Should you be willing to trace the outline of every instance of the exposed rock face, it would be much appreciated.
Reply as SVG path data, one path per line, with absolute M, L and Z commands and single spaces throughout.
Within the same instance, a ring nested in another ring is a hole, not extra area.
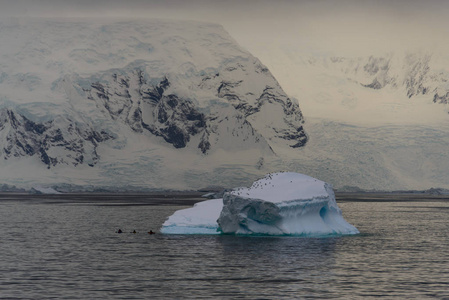
M 49 168 L 58 164 L 64 164 L 74 166 L 81 164 L 95 165 L 99 158 L 96 149 L 98 144 L 110 138 L 110 136 L 104 132 L 97 132 L 85 124 L 77 124 L 68 119 L 60 118 L 42 123 L 36 123 L 17 113 L 12 110 L 6 109 L 0 110 L 0 132 L 2 136 L 3 143 L 3 147 L 0 152 L 4 159 L 15 158 L 30 156 L 36 156 Z
M 273 80 L 274 87 L 266 86 L 258 95 L 246 90 L 243 80 L 232 83 L 221 79 L 219 73 L 209 76 L 198 77 L 195 81 L 201 81 L 196 88 L 206 90 L 211 93 L 211 97 L 218 97 L 224 107 L 229 106 L 229 109 L 217 108 L 213 105 L 208 108 L 208 113 L 198 105 L 197 101 L 180 96 L 172 92 L 171 88 L 176 88 L 176 84 L 172 84 L 167 76 L 159 80 L 158 84 L 152 84 L 145 80 L 151 76 L 142 68 L 124 72 L 101 75 L 101 81 L 89 82 L 89 88 L 82 88 L 77 81 L 82 81 L 84 86 L 91 78 L 84 79 L 78 78 L 69 84 L 75 85 L 78 91 L 82 90 L 81 96 L 95 102 L 97 107 L 104 111 L 112 120 L 125 124 L 137 133 L 150 134 L 162 137 L 176 148 L 185 148 L 193 136 L 198 135 L 202 137 L 196 146 L 204 155 L 212 148 L 211 135 L 216 136 L 215 141 L 222 130 L 223 120 L 229 121 L 226 125 L 227 131 L 231 131 L 232 135 L 239 135 L 238 131 L 242 129 L 241 135 L 250 136 L 257 142 L 267 143 L 267 139 L 272 135 L 282 140 L 291 147 L 295 148 L 303 146 L 307 141 L 307 136 L 302 125 L 304 120 L 298 105 L 285 95 L 277 83 Z M 260 128 L 261 118 L 265 118 L 266 112 L 260 113 L 269 107 L 279 107 L 281 113 L 275 117 L 281 126 L 273 126 Z M 228 67 L 222 72 L 227 78 L 237 76 L 231 73 L 239 67 Z M 256 61 L 257 67 L 261 68 L 260 63 Z M 267 72 L 268 79 L 273 77 Z M 249 76 L 249 72 L 244 75 Z
M 433 102 L 435 103 L 448 104 L 449 102 L 449 92 L 445 93 L 447 94 L 439 95 L 438 92 L 434 95 Z
M 145 130 L 154 135 L 163 137 L 165 141 L 171 144 L 176 148 L 184 148 L 190 140 L 190 137 L 204 130 L 206 123 L 205 116 L 197 110 L 191 101 L 181 98 L 174 94 L 166 94 L 165 91 L 171 84 L 166 77 L 158 84 L 154 86 L 149 85 L 143 77 L 142 71 L 136 70 L 129 74 L 121 75 L 113 74 L 109 77 L 107 83 L 95 82 L 91 84 L 91 88 L 85 91 L 88 99 L 95 101 L 98 107 L 104 108 L 112 119 L 121 121 L 127 125 L 136 132 L 141 133 Z
M 433 55 L 427 54 L 408 53 L 403 56 L 390 54 L 383 57 L 373 57 L 352 59 L 350 58 L 330 58 L 331 66 L 338 68 L 342 71 L 350 78 L 358 82 L 365 87 L 375 89 L 381 89 L 389 86 L 398 89 L 402 89 L 406 95 L 410 98 L 421 95 L 429 95 L 434 102 L 446 104 L 449 91 L 447 87 L 448 73 L 439 69 L 431 68 Z M 316 61 L 311 62 L 316 64 Z

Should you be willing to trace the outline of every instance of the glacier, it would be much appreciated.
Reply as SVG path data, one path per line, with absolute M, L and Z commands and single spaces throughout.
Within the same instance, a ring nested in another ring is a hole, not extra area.
M 341 209 L 337 205 L 334 193 L 331 185 L 315 178 L 298 173 L 290 172 L 280 172 L 269 174 L 253 183 L 249 188 L 237 188 L 224 194 L 222 199 L 209 200 L 198 203 L 193 207 L 177 211 L 164 222 L 160 231 L 165 234 L 225 234 L 248 235 L 324 236 L 337 235 L 347 235 L 360 233 L 357 229 L 343 218 Z

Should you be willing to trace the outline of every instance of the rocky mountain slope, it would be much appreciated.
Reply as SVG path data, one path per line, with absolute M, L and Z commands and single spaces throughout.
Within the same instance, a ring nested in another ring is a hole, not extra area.
M 374 56 L 354 58 L 336 57 L 331 57 L 322 63 L 334 70 L 338 70 L 364 87 L 377 90 L 389 87 L 398 89 L 410 98 L 422 95 L 428 96 L 435 103 L 448 104 L 449 94 L 449 83 L 448 85 L 449 71 L 440 62 L 437 57 L 429 53 L 407 53 L 400 55 L 390 53 L 383 56 Z M 311 58 L 308 63 L 315 66 L 319 61 Z
M 227 185 L 263 173 L 280 163 L 279 150 L 286 148 L 294 150 L 304 146 L 308 138 L 303 127 L 304 119 L 297 103 L 289 98 L 269 71 L 259 60 L 243 49 L 219 25 L 203 23 L 156 21 L 134 22 L 105 22 L 86 20 L 59 21 L 55 20 L 17 20 L 0 23 L 0 110 L 0 182 L 22 186 L 31 186 L 38 183 L 80 185 L 189 189 L 215 184 Z

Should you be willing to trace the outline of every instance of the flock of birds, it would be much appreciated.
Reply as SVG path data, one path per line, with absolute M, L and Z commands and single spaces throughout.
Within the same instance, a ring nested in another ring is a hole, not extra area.
M 287 172 L 285 171 L 282 171 L 274 173 L 269 173 L 262 178 L 259 179 L 254 182 L 250 188 L 241 187 L 239 188 L 234 189 L 239 196 L 243 194 L 250 195 L 249 192 L 243 192 L 243 190 L 247 190 L 248 191 L 252 189 L 262 189 L 265 187 L 275 187 L 275 186 L 272 182 L 274 174 L 283 173 Z M 289 183 L 293 183 L 292 179 Z

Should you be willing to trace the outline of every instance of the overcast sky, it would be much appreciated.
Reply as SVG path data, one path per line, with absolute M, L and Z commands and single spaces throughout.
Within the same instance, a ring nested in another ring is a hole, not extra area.
M 344 53 L 375 52 L 393 49 L 416 48 L 449 48 L 448 36 L 449 30 L 449 1 L 441 0 L 390 0 L 374 1 L 352 0 L 299 0 L 295 1 L 277 0 L 125 0 L 0 0 L 0 17 L 22 16 L 65 17 L 94 17 L 159 18 L 197 20 L 220 23 L 243 46 L 257 56 L 259 49 L 271 46 L 307 50 L 334 51 Z

